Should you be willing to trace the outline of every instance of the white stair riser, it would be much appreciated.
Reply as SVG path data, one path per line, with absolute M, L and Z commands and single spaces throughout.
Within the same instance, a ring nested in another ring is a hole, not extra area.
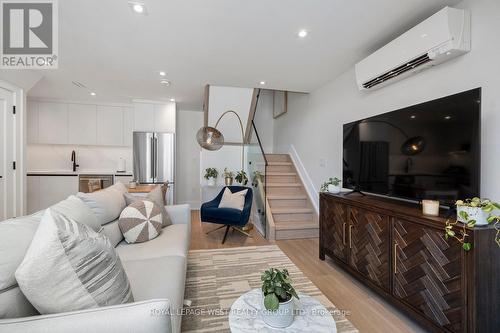
M 308 203 L 307 199 L 268 199 L 271 208 L 286 207 L 292 207 L 297 208 L 308 207 Z

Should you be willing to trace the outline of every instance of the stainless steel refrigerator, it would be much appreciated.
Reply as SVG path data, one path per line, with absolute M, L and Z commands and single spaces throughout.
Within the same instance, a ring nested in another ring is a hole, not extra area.
M 134 177 L 137 182 L 144 184 L 153 184 L 168 183 L 169 187 L 167 193 L 167 203 L 172 205 L 174 196 L 175 184 L 175 133 L 146 132 L 133 132 L 133 151 Z

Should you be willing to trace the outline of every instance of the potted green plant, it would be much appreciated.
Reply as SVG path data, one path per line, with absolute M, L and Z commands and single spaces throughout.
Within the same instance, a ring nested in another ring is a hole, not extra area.
M 215 168 L 208 168 L 205 170 L 205 174 L 204 177 L 207 181 L 208 186 L 215 186 L 217 177 L 218 177 L 218 170 Z
M 329 178 L 328 181 L 324 182 L 321 187 L 321 192 L 327 192 L 337 194 L 341 192 L 341 188 L 340 183 L 341 185 L 341 181 L 339 178 L 335 177 L 333 178 Z
M 281 270 L 274 268 L 265 271 L 261 276 L 262 283 L 263 303 L 264 308 L 262 313 L 264 322 L 270 326 L 277 328 L 284 328 L 289 326 L 292 324 L 294 317 L 294 307 L 293 298 L 300 299 L 292 285 L 292 281 L 287 270 L 285 269 Z
M 233 183 L 234 173 L 231 171 L 226 167 L 224 170 L 223 174 L 225 181 L 225 185 L 228 186 L 232 185 Z
M 483 226 L 487 224 L 493 224 L 496 231 L 495 241 L 500 248 L 500 217 L 497 213 L 500 209 L 500 204 L 487 199 L 483 199 L 475 197 L 475 198 L 456 201 L 457 213 L 457 217 L 456 221 L 452 222 L 450 220 L 446 221 L 445 230 L 445 239 L 453 238 L 462 244 L 462 248 L 466 251 L 468 251 L 472 248 L 472 244 L 468 240 L 468 235 L 466 227 L 473 228 L 476 226 Z M 454 230 L 454 227 L 460 222 L 462 223 L 462 227 L 458 230 Z
M 248 178 L 245 171 L 243 170 L 239 171 L 236 174 L 235 180 L 239 183 L 244 186 L 247 185 L 248 181 Z

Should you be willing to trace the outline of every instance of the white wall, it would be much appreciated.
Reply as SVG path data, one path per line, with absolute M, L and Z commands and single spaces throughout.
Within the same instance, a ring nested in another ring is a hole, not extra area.
M 202 111 L 189 111 L 183 110 L 177 112 L 177 126 L 176 141 L 177 145 L 176 154 L 176 203 L 181 204 L 189 204 L 192 209 L 198 209 L 200 205 L 200 153 L 201 149 L 196 140 L 196 134 L 199 128 L 203 126 L 204 115 Z
M 332 81 L 309 95 L 295 95 L 289 99 L 288 113 L 275 121 L 275 149 L 284 152 L 288 151 L 290 143 L 294 146 L 316 188 L 329 176 L 342 176 L 342 124 L 356 120 L 482 86 L 482 152 L 481 175 L 481 195 L 500 200 L 500 178 L 497 170 L 500 163 L 500 62 L 500 0 L 467 0 L 460 3 L 458 7 L 470 10 L 472 17 L 472 49 L 470 53 L 378 90 L 367 92 L 360 92 L 356 85 L 353 67 Z M 321 159 L 325 160 L 325 165 L 321 166 Z
M 228 87 L 214 86 L 210 86 L 209 91 L 209 101 L 208 126 L 215 126 L 218 119 L 225 111 L 232 110 L 236 112 L 240 116 L 242 123 L 244 132 L 245 132 L 247 124 L 253 92 L 253 88 Z M 241 132 L 237 117 L 233 114 L 227 114 L 219 123 L 218 128 L 223 134 L 226 142 L 242 142 L 241 136 Z
M 255 115 L 254 120 L 265 154 L 273 153 L 274 145 L 274 128 L 273 109 L 274 105 L 273 90 L 262 90 L 260 94 Z M 252 138 L 252 142 L 256 142 L 256 140 Z

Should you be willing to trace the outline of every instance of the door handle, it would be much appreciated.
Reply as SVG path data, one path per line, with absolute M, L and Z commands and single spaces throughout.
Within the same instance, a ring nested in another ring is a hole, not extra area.
M 397 250 L 398 244 L 395 240 L 394 244 L 393 253 L 393 271 L 395 275 L 397 272 Z
M 151 177 L 154 178 L 154 139 L 155 138 L 151 137 L 150 142 L 150 149 L 151 153 L 150 160 L 151 165 L 150 169 Z
M 342 235 L 343 241 L 343 245 L 346 245 L 346 231 L 345 233 L 346 229 L 345 231 L 346 227 L 346 223 L 343 223 L 343 237 Z
M 353 225 L 349 225 L 349 248 L 352 248 L 352 231 Z

